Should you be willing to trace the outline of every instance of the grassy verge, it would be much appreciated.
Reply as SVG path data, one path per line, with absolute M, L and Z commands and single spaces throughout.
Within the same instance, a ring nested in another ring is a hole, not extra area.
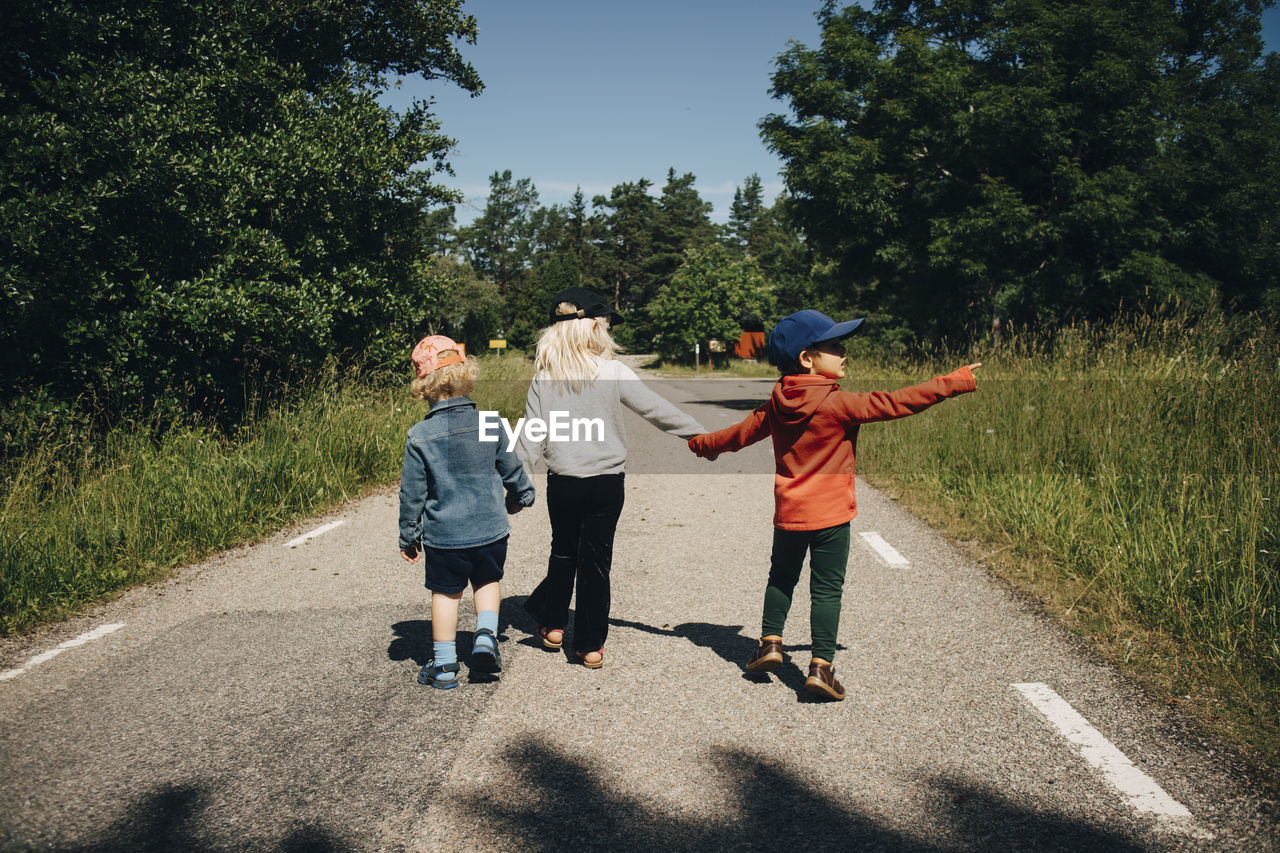
M 283 526 L 363 494 L 399 475 L 406 429 L 425 414 L 426 404 L 408 397 L 407 386 L 333 381 L 304 393 L 289 408 L 266 414 L 231 438 L 203 425 L 184 424 L 147 432 L 120 430 L 97 436 L 71 430 L 46 435 L 41 450 L 10 463 L 0 497 L 0 633 L 9 634 L 66 615 L 126 587 L 164 577 L 177 566 L 274 532 Z M 512 418 L 522 413 L 529 368 L 522 357 L 484 358 L 476 402 Z
M 867 426 L 861 433 L 858 472 L 905 500 L 913 510 L 966 541 L 988 565 L 1037 598 L 1170 703 L 1185 706 L 1201 720 L 1252 745 L 1274 775 L 1280 758 L 1280 467 L 1280 346 L 1274 336 L 1257 329 L 1252 335 L 1209 322 L 1191 330 L 1175 322 L 1148 321 L 1108 331 L 1070 329 L 1053 342 L 1019 341 L 993 351 L 962 353 L 906 369 L 868 362 L 850 364 L 848 385 L 856 390 L 899 387 L 980 359 L 979 392 L 899 422 Z

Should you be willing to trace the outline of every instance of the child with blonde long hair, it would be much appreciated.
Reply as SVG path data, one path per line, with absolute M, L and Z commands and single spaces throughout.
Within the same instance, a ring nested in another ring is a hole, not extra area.
M 431 403 L 427 415 L 409 430 L 404 455 L 400 493 L 399 546 L 403 560 L 417 562 L 421 550 L 425 564 L 425 585 L 431 592 L 433 655 L 418 675 L 418 682 L 442 689 L 456 688 L 459 669 L 456 645 L 459 602 L 469 582 L 473 588 L 476 616 L 471 662 L 472 670 L 497 673 L 502 667 L 497 642 L 501 579 L 503 575 L 510 527 L 506 516 L 534 503 L 535 489 L 518 458 L 501 443 L 480 441 L 480 422 L 476 404 L 468 395 L 474 390 L 479 370 L 476 359 L 464 356 L 459 345 L 445 336 L 433 335 L 422 339 L 412 353 L 417 374 L 410 388 L 411 396 Z
M 699 423 L 643 384 L 632 370 L 614 358 L 621 349 L 610 334 L 611 321 L 621 317 L 602 294 L 581 286 L 563 291 L 551 300 L 550 326 L 541 332 L 536 346 L 535 374 L 528 391 L 525 418 L 547 421 L 553 412 L 567 419 L 599 422 L 603 428 L 572 441 L 530 440 L 527 431 L 521 432 L 519 453 L 531 467 L 541 457 L 548 468 L 546 501 L 553 531 L 547 574 L 524 605 L 534 619 L 544 648 L 561 649 L 576 580 L 574 644 L 578 661 L 591 670 L 603 667 L 603 646 L 607 638 L 613 541 L 623 504 L 626 451 L 622 406 L 626 406 L 662 430 L 685 439 L 707 432 Z

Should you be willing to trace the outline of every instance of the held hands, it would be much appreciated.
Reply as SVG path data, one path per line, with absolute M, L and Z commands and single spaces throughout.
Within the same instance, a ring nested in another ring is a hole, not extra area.
M 707 433 L 692 437 L 688 440 L 687 444 L 690 450 L 696 455 L 708 461 L 715 461 L 718 457 L 720 453 L 704 453 L 699 451 L 696 445 L 698 439 Z
M 525 508 L 519 501 L 517 497 L 512 493 L 508 492 L 505 499 L 505 507 L 508 515 L 513 515 Z

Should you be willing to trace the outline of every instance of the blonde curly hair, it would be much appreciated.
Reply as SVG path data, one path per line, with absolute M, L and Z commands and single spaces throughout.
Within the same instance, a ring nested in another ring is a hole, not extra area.
M 480 372 L 478 360 L 474 357 L 466 357 L 463 361 L 448 365 L 432 371 L 424 377 L 413 379 L 410 388 L 410 395 L 415 399 L 423 399 L 430 403 L 453 397 L 468 396 L 473 392 Z M 439 356 L 457 352 L 454 350 L 440 351 Z

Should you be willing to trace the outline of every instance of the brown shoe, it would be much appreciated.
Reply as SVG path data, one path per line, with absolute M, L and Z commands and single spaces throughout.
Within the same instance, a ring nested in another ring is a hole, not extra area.
M 837 701 L 844 699 L 846 694 L 845 689 L 835 677 L 832 664 L 819 658 L 813 658 L 810 663 L 808 676 L 805 683 L 806 688 L 812 693 Z
M 768 672 L 779 666 L 783 661 L 781 638 L 776 636 L 766 636 L 759 641 L 759 646 L 745 666 L 747 672 Z

